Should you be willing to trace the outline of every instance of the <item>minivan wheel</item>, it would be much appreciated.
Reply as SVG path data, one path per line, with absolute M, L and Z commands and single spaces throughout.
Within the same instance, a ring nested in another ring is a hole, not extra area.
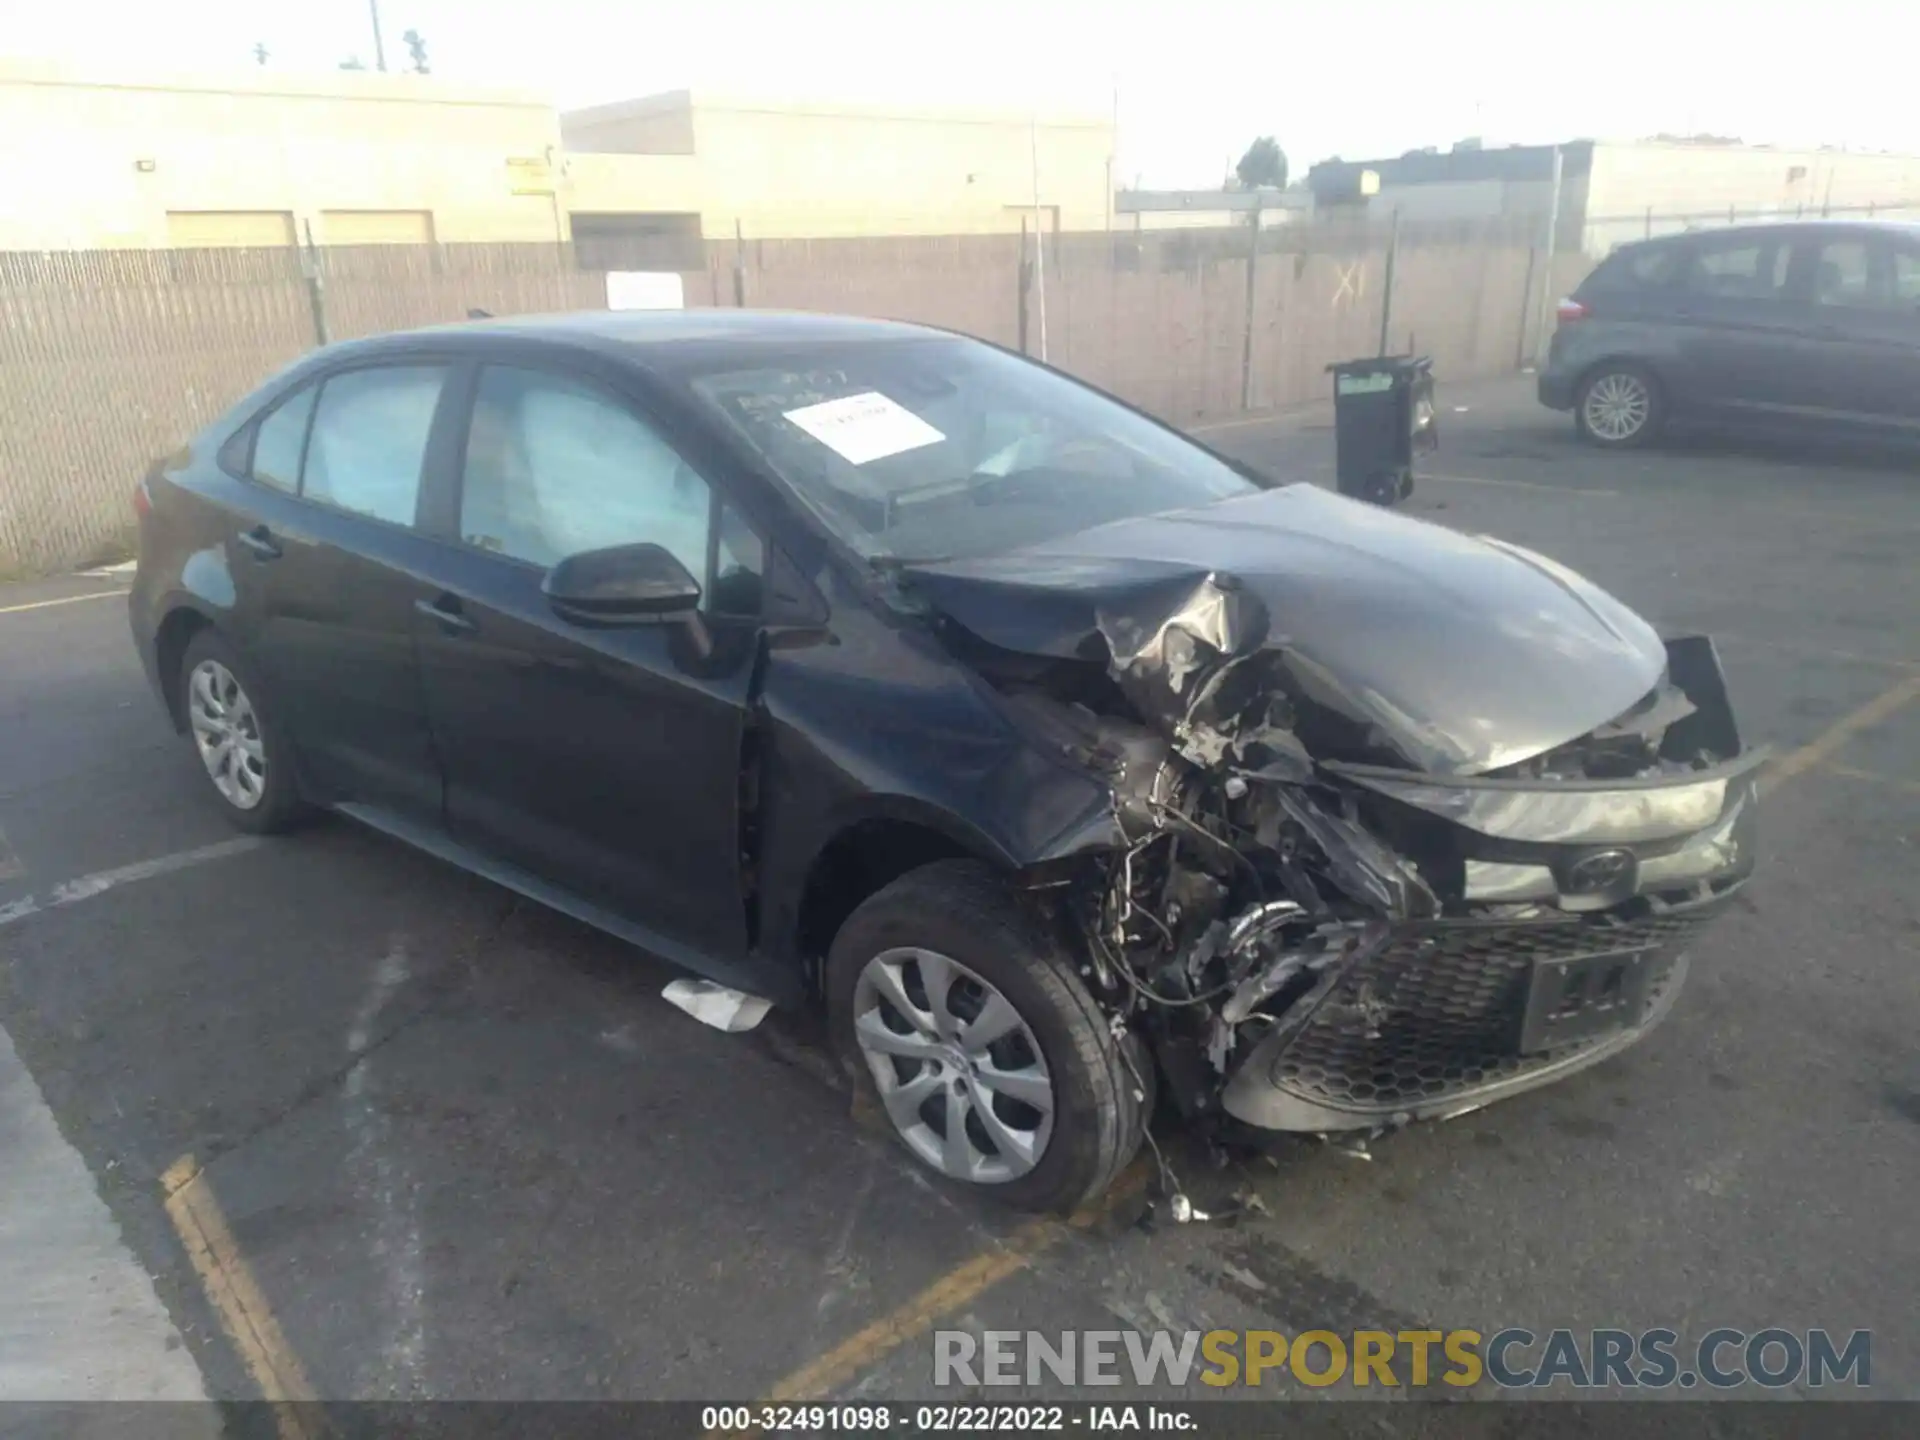
M 842 926 L 830 949 L 825 976 L 831 1031 L 841 1061 L 916 1160 L 949 1180 L 977 1186 L 1022 1209 L 1066 1212 L 1104 1191 L 1139 1148 L 1152 1102 L 1150 1060 L 1134 1036 L 1116 1041 L 1102 1012 L 1063 957 L 997 874 L 973 861 L 943 861 L 910 872 L 869 897 Z
M 1607 448 L 1627 448 L 1649 443 L 1658 432 L 1665 416 L 1658 383 L 1645 370 L 1633 365 L 1617 364 L 1600 367 L 1584 379 L 1576 396 L 1575 415 L 1576 425 L 1583 438 Z
M 182 658 L 179 695 L 186 727 L 214 793 L 230 821 L 243 830 L 262 834 L 287 828 L 303 811 L 289 758 L 266 703 L 262 689 L 232 646 L 213 630 L 203 630 L 190 641 Z

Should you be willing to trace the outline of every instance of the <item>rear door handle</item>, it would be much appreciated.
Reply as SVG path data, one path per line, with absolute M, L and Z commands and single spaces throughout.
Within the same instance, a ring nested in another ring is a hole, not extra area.
M 463 614 L 459 600 L 451 595 L 442 595 L 432 600 L 423 599 L 415 601 L 415 607 L 418 612 L 432 619 L 448 634 L 470 633 L 475 627 L 475 622 Z
M 258 560 L 267 561 L 281 558 L 283 550 L 266 525 L 262 524 L 243 532 L 236 537 L 239 544 L 246 549 Z

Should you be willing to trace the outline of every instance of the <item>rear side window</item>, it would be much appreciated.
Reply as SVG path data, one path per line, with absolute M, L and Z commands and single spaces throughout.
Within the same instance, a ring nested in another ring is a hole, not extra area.
M 321 387 L 305 455 L 300 493 L 306 498 L 398 525 L 413 525 L 428 438 L 447 372 L 442 366 L 390 366 L 350 371 L 328 378 Z
M 1777 236 L 1760 237 L 1728 237 L 1697 242 L 1685 271 L 1684 287 L 1688 292 L 1712 298 L 1771 300 L 1780 298 L 1784 291 L 1791 248 Z
M 1679 274 L 1681 251 L 1674 245 L 1635 246 L 1617 251 L 1600 265 L 1581 289 L 1607 292 L 1662 289 L 1671 286 Z
M 298 489 L 301 461 L 318 387 L 309 385 L 286 399 L 258 423 L 253 446 L 250 473 L 253 480 L 290 493 Z

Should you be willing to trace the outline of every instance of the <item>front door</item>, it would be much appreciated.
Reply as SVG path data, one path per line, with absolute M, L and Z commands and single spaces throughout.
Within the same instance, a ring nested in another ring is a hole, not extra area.
M 1797 286 L 1805 296 L 1804 347 L 1808 372 L 1816 378 L 1817 392 L 1813 402 L 1822 417 L 1900 429 L 1920 430 L 1920 242 L 1897 243 L 1880 232 L 1858 231 L 1813 237 L 1803 242 Z
M 358 368 L 334 374 L 292 393 L 259 423 L 250 464 L 258 487 L 244 527 L 229 540 L 234 564 L 260 599 L 251 649 L 294 741 L 304 778 L 321 799 L 367 804 L 437 824 L 441 807 L 441 779 L 431 743 L 413 638 L 420 560 L 435 548 L 416 528 L 416 507 L 448 368 L 426 363 Z
M 740 822 L 742 751 L 758 648 L 760 543 L 633 406 L 592 382 L 551 370 L 488 366 L 477 377 L 454 526 L 434 565 L 435 602 L 416 626 L 429 714 L 446 781 L 447 823 L 456 837 L 611 910 L 665 938 L 726 960 L 747 950 Z M 548 567 L 568 555 L 636 541 L 668 548 L 704 586 L 700 621 L 590 629 L 564 620 L 547 604 L 540 587 Z

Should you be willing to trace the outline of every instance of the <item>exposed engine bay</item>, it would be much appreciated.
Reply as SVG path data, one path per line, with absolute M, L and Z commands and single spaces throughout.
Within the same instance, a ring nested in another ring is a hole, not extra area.
M 1283 628 L 1286 587 L 1222 570 L 1158 566 L 1128 578 L 1079 558 L 1035 579 L 1042 557 L 1025 557 L 1018 589 L 1080 598 L 1042 623 L 1003 623 L 990 602 L 1002 577 L 984 566 L 926 576 L 950 646 L 999 692 L 1018 724 L 1064 760 L 1099 772 L 1112 790 L 1107 842 L 1036 873 L 1031 882 L 1111 1017 L 1147 1037 L 1175 1101 L 1188 1116 L 1296 1132 L 1370 1131 L 1460 1113 L 1603 1058 L 1630 1043 L 1662 1016 L 1680 986 L 1688 937 L 1750 874 L 1757 753 L 1743 751 L 1712 644 L 1701 636 L 1663 642 L 1621 606 L 1623 621 L 1576 594 L 1607 665 L 1575 662 L 1565 681 L 1627 699 L 1581 733 L 1551 736 L 1552 717 L 1596 702 L 1580 695 L 1502 697 L 1526 653 L 1441 656 L 1465 670 L 1486 666 L 1420 713 L 1365 679 L 1370 657 L 1330 664 L 1315 627 Z M 1524 562 L 1564 589 L 1552 563 L 1487 541 L 1496 563 Z M 1577 652 L 1571 627 L 1547 646 Z M 1351 629 L 1363 642 L 1370 617 L 1357 613 Z

